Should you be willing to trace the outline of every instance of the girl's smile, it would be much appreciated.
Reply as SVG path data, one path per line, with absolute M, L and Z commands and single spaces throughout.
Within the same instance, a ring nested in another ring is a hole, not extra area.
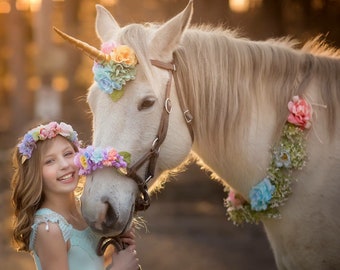
M 64 183 L 68 183 L 73 181 L 74 179 L 74 171 L 73 173 L 69 173 L 63 176 L 58 178 L 57 180 L 62 182 Z

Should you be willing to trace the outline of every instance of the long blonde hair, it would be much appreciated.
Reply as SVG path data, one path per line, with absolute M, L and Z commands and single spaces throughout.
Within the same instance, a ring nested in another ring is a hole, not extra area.
M 30 159 L 29 159 L 22 163 L 22 155 L 16 146 L 12 158 L 12 162 L 14 171 L 11 182 L 12 195 L 11 196 L 11 202 L 14 209 L 13 230 L 13 245 L 20 251 L 25 251 L 29 252 L 29 241 L 31 230 L 31 226 L 33 225 L 35 212 L 39 209 L 44 201 L 43 185 L 42 176 L 41 156 L 51 140 L 47 140 L 43 141 L 38 141 Z M 76 152 L 78 152 L 78 148 L 71 142 L 70 143 Z

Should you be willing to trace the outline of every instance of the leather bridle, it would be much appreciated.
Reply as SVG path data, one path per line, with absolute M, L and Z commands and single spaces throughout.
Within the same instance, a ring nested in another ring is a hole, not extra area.
M 140 193 L 135 204 L 135 211 L 146 210 L 150 205 L 150 197 L 148 193 L 148 183 L 154 176 L 157 160 L 159 156 L 160 147 L 166 138 L 169 122 L 169 117 L 172 107 L 170 96 L 172 78 L 174 77 L 174 79 L 181 108 L 182 108 L 185 120 L 188 126 L 192 140 L 193 141 L 194 137 L 191 122 L 193 118 L 186 105 L 185 99 L 183 98 L 182 93 L 179 89 L 178 86 L 177 76 L 174 76 L 176 69 L 175 63 L 166 63 L 156 60 L 150 60 L 151 64 L 159 68 L 167 70 L 169 74 L 169 78 L 166 85 L 164 105 L 157 134 L 152 143 L 150 150 L 131 166 L 127 167 L 126 176 L 132 179 L 137 183 Z M 144 179 L 136 173 L 147 161 L 148 165 L 146 169 Z
M 164 141 L 167 134 L 169 121 L 169 117 L 172 107 L 170 96 L 172 78 L 174 78 L 175 84 L 180 105 L 182 109 L 184 118 L 188 126 L 192 141 L 194 141 L 194 135 L 191 123 L 193 118 L 187 106 L 182 93 L 179 88 L 177 76 L 174 76 L 176 69 L 175 63 L 166 63 L 156 60 L 150 60 L 151 64 L 159 68 L 167 70 L 169 74 L 169 78 L 166 87 L 164 106 L 163 109 L 157 134 L 152 143 L 150 150 L 141 158 L 131 166 L 127 167 L 125 175 L 133 180 L 137 183 L 140 193 L 135 202 L 135 212 L 145 210 L 150 206 L 150 197 L 148 193 L 148 182 L 154 177 L 154 173 L 161 145 Z M 103 237 L 98 241 L 97 252 L 98 256 L 102 256 L 104 253 L 108 245 L 114 245 L 117 251 L 124 249 L 125 247 L 118 235 L 117 236 L 115 237 Z M 136 173 L 142 165 L 148 162 L 148 165 L 146 169 L 144 179 Z M 139 270 L 143 269 L 139 265 Z

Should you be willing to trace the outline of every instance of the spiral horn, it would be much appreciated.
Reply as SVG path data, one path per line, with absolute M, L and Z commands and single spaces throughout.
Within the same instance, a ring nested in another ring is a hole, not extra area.
M 72 37 L 59 30 L 58 28 L 54 27 L 53 28 L 56 32 L 58 34 L 64 39 L 82 51 L 92 59 L 98 63 L 107 62 L 110 60 L 110 55 L 106 54 L 94 47 L 88 44 L 87 43 Z

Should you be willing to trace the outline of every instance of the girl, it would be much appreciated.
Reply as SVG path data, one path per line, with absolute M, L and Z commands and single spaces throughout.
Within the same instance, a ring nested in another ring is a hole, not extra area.
M 76 132 L 71 126 L 64 123 L 51 122 L 45 125 L 41 125 L 29 131 L 24 136 L 15 151 L 13 158 L 14 174 L 12 178 L 12 202 L 15 212 L 13 238 L 21 251 L 32 252 L 37 269 L 49 270 L 53 269 L 60 270 L 91 270 L 104 269 L 104 258 L 96 255 L 96 247 L 100 237 L 90 230 L 80 213 L 79 202 L 76 198 L 75 191 L 78 184 L 78 169 L 74 163 L 74 156 L 78 151 L 79 143 Z M 130 246 L 128 248 L 112 255 L 112 264 L 106 269 L 113 270 L 138 270 L 138 260 L 136 256 L 134 235 L 131 230 L 122 237 L 122 241 Z

